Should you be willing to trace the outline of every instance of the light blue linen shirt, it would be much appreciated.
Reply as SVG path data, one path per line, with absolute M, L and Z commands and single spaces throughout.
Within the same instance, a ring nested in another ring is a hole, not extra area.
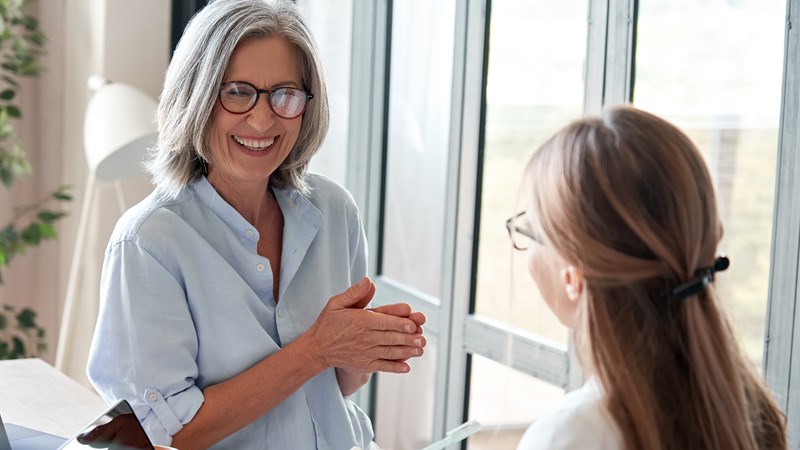
M 258 231 L 221 197 L 204 177 L 186 188 L 176 200 L 166 202 L 153 194 L 124 214 L 116 226 L 106 251 L 101 284 L 101 307 L 86 369 L 92 383 L 108 404 L 122 398 L 128 400 L 154 443 L 169 445 L 173 435 L 194 417 L 204 400 L 203 389 L 233 377 L 295 340 L 313 324 L 329 298 L 361 279 L 366 273 L 366 241 L 357 208 L 350 194 L 338 184 L 319 175 L 308 174 L 311 196 L 305 197 L 293 190 L 274 190 L 285 222 L 281 264 L 279 303 L 273 297 L 273 278 L 268 259 L 257 254 Z M 258 420 L 216 444 L 213 448 L 259 449 L 349 449 L 354 446 L 366 448 L 374 436 L 369 418 L 340 392 L 334 369 L 325 370 Z M 264 378 L 264 386 L 284 380 Z

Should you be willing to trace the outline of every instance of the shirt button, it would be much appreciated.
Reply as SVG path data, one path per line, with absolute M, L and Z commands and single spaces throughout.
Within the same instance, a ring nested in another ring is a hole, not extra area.
M 266 269 L 265 268 L 264 264 L 258 263 L 260 264 L 257 264 L 256 268 L 258 272 L 262 272 Z
M 254 235 L 254 234 L 253 230 L 249 229 L 248 228 L 245 232 L 245 235 L 252 238 Z
M 148 396 L 148 400 L 152 402 L 156 402 L 158 400 L 158 396 L 154 393 L 150 393 Z
M 276 311 L 277 312 L 277 316 L 280 318 L 281 318 L 283 314 L 282 315 L 282 311 L 279 307 Z

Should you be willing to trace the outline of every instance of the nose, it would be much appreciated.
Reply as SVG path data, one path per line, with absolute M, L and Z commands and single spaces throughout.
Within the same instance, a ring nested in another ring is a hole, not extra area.
M 275 122 L 277 117 L 272 110 L 269 104 L 269 99 L 264 95 L 258 99 L 256 104 L 248 113 L 247 121 L 255 130 L 263 132 L 270 128 Z

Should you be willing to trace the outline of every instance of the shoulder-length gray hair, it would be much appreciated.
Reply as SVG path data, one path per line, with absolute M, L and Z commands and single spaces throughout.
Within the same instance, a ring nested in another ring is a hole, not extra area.
M 293 188 L 306 195 L 309 189 L 305 177 L 310 160 L 321 145 L 328 130 L 329 118 L 327 94 L 318 54 L 311 34 L 294 4 L 285 0 L 216 0 L 205 7 L 191 19 L 174 53 L 166 74 L 157 114 L 159 136 L 155 147 L 151 152 L 146 168 L 160 194 L 173 199 L 184 187 L 204 174 L 206 162 L 211 161 L 211 152 L 208 144 L 211 115 L 217 101 L 219 89 L 232 54 L 238 43 L 249 37 L 280 37 L 297 47 L 300 60 L 303 87 L 314 95 L 304 114 L 298 140 L 287 158 L 270 177 L 271 184 L 280 188 Z

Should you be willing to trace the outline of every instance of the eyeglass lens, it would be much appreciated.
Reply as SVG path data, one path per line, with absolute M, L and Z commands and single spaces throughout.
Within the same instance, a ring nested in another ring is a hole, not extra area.
M 267 94 L 269 104 L 273 112 L 281 118 L 290 119 L 298 117 L 304 112 L 311 95 L 302 90 L 289 87 L 280 87 L 271 91 L 264 89 L 258 89 L 248 83 L 240 82 L 225 83 L 221 88 L 219 96 L 222 106 L 231 113 L 240 114 L 250 111 L 256 104 L 261 93 Z
M 531 240 L 532 241 L 538 242 L 538 240 L 528 224 L 526 217 L 525 212 L 523 211 L 510 218 L 506 222 L 506 226 L 508 230 L 510 238 L 514 247 L 519 250 L 527 250 Z

